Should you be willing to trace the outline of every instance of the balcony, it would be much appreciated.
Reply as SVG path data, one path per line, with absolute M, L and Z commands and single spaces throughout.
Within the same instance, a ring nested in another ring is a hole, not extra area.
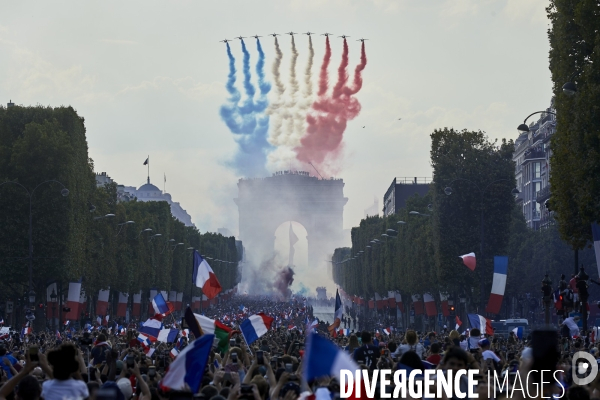
M 549 199 L 551 194 L 550 190 L 550 186 L 548 185 L 537 192 L 536 196 L 536 200 L 538 203 L 542 203 L 548 199 Z
M 538 159 L 545 159 L 545 152 L 543 149 L 539 148 L 533 148 L 535 149 L 530 149 L 525 152 L 524 157 L 525 160 Z

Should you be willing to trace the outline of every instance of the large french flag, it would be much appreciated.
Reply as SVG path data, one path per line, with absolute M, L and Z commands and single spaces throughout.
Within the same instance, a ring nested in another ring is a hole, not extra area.
M 162 322 L 158 320 L 153 318 L 149 318 L 139 329 L 138 331 L 143 334 L 157 338 L 162 328 Z
M 132 316 L 137 317 L 141 316 L 141 290 L 140 293 L 135 294 L 133 295 L 133 299 Z
M 426 292 L 423 296 L 425 307 L 426 315 L 429 317 L 436 316 L 437 314 L 437 310 L 436 306 L 435 301 L 432 295 Z
M 126 293 L 119 292 L 119 300 L 117 310 L 117 314 L 115 314 L 119 317 L 126 317 L 128 301 L 128 294 Z
M 96 314 L 101 316 L 105 316 L 107 313 L 108 304 L 110 291 L 110 287 L 108 290 L 100 290 L 98 296 L 98 300 L 96 306 Z
M 240 329 L 248 345 L 252 344 L 262 336 L 267 333 L 270 328 L 274 320 L 274 318 L 268 316 L 262 313 L 259 313 L 251 316 L 240 324 Z
M 67 301 L 67 306 L 71 310 L 65 315 L 65 319 L 70 320 L 75 320 L 79 318 L 79 309 L 80 303 L 79 303 L 81 292 L 81 282 L 70 282 L 69 287 Z
M 423 314 L 423 303 L 421 300 L 419 295 L 412 295 L 412 300 L 415 313 L 415 315 L 419 315 Z
M 442 315 L 445 317 L 448 317 L 449 315 L 449 309 L 448 304 L 449 306 L 448 299 L 448 294 L 440 292 L 441 308 Z
M 472 252 L 458 257 L 462 258 L 464 264 L 472 271 L 474 271 L 476 267 L 476 257 L 475 253 Z
M 472 329 L 476 328 L 480 330 L 483 335 L 483 333 L 493 335 L 494 331 L 491 324 L 491 320 L 488 319 L 480 315 L 476 314 L 468 314 L 468 319 Z
M 152 305 L 156 314 L 166 315 L 171 313 L 173 311 L 173 307 L 168 304 L 164 297 L 162 293 L 158 293 L 153 299 L 152 301 Z
M 508 256 L 494 256 L 494 271 L 492 288 L 488 304 L 486 308 L 486 312 L 498 314 L 500 311 L 505 290 L 507 274 L 508 260 Z
M 204 258 L 199 254 L 197 250 L 194 250 L 193 261 L 193 281 L 196 286 L 202 289 L 203 294 L 209 299 L 216 297 L 221 292 L 222 288 L 213 270 Z
M 597 265 L 597 267 L 600 274 L 600 226 L 596 223 L 592 223 L 591 226 L 594 245 L 595 254 Z
M 309 382 L 319 377 L 328 376 L 336 377 L 339 383 L 341 375 L 341 370 L 349 370 L 353 373 L 360 368 L 352 359 L 350 355 L 341 349 L 329 340 L 312 332 L 307 339 L 306 351 L 303 360 L 303 372 L 305 380 Z
M 194 393 L 198 392 L 213 344 L 214 339 L 214 335 L 206 334 L 192 342 L 182 351 L 178 355 L 170 365 L 168 371 L 160 383 L 160 386 L 164 389 L 178 390 L 181 391 L 186 390 Z
M 156 337 L 158 342 L 172 343 L 176 341 L 178 334 L 179 336 L 179 329 L 161 329 L 159 333 Z

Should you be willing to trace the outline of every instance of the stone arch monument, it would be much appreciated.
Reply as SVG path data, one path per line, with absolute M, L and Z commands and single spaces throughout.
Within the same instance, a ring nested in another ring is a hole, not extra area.
M 250 261 L 260 262 L 273 254 L 275 243 L 275 232 L 278 226 L 287 221 L 294 221 L 303 225 L 307 232 L 309 268 L 324 264 L 327 256 L 343 244 L 343 209 L 348 199 L 343 196 L 343 179 L 319 179 L 304 171 L 284 171 L 275 173 L 270 178 L 240 179 L 238 183 L 238 197 L 234 200 L 238 206 L 239 216 L 239 236 L 243 243 Z

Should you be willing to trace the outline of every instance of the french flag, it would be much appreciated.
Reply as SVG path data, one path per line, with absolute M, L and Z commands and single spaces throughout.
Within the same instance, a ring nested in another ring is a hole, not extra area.
M 172 343 L 176 340 L 179 333 L 179 329 L 161 329 L 157 337 L 157 341 L 162 342 L 168 343 Z
M 523 332 L 524 330 L 522 326 L 521 327 L 517 327 L 512 330 L 512 331 L 519 340 L 523 340 Z
M 157 338 L 162 328 L 162 322 L 156 319 L 152 318 L 151 318 L 144 322 L 143 325 L 139 328 L 139 332 L 146 335 L 152 336 L 156 338 Z
M 132 316 L 140 316 L 141 314 L 141 291 L 138 293 L 133 295 L 133 299 Z
M 152 301 L 152 305 L 156 314 L 160 314 L 164 316 L 168 315 L 169 314 L 173 311 L 173 308 L 169 306 L 169 305 L 162 295 L 162 293 L 158 293 L 153 299 Z
M 448 317 L 449 315 L 449 311 L 448 304 L 449 306 L 448 299 L 448 294 L 447 294 L 440 292 L 441 308 L 442 314 L 444 317 Z
M 249 318 L 242 322 L 240 329 L 248 345 L 252 344 L 262 336 L 267 333 L 273 323 L 274 319 L 262 313 L 258 313 L 249 317 Z
M 223 290 L 213 270 L 204 258 L 199 254 L 197 250 L 194 250 L 193 259 L 193 281 L 197 287 L 201 288 L 204 296 L 205 295 L 209 300 L 215 297 Z
M 480 330 L 482 334 L 494 335 L 494 331 L 490 320 L 480 315 L 476 314 L 468 314 L 468 319 L 472 329 L 476 328 Z
M 129 300 L 128 294 L 126 293 L 119 292 L 119 298 L 118 302 L 117 313 L 116 315 L 119 317 L 125 317 L 127 312 L 128 298 Z
M 593 223 L 591 224 L 594 247 L 595 254 L 597 265 L 597 267 L 600 274 L 600 227 L 597 223 Z
M 389 336 L 390 334 L 391 336 L 392 328 L 390 327 L 386 328 L 384 328 L 383 331 L 385 334 Z
M 419 295 L 418 294 L 416 295 L 412 295 L 413 307 L 414 307 L 415 315 L 419 315 L 423 314 L 423 303 L 421 300 Z
M 215 336 L 211 334 L 206 334 L 191 342 L 183 351 L 182 350 L 171 364 L 168 371 L 160 383 L 160 387 L 164 389 L 177 390 L 181 391 L 185 390 L 194 393 L 198 392 L 209 357 Z
M 147 347 L 144 348 L 144 353 L 145 353 L 147 357 L 152 357 L 155 351 L 155 348 Z
M 437 310 L 436 306 L 435 301 L 432 295 L 426 292 L 423 296 L 425 307 L 426 315 L 429 317 L 436 316 L 437 314 Z
M 485 311 L 494 314 L 498 314 L 500 311 L 505 290 L 507 276 L 508 258 L 507 256 L 494 256 L 494 271 L 492 288 L 488 304 Z
M 303 373 L 305 380 L 309 382 L 317 378 L 325 376 L 331 376 L 337 378 L 338 382 L 341 380 L 341 370 L 349 370 L 353 372 L 359 369 L 358 365 L 354 362 L 349 354 L 339 348 L 332 342 L 325 338 L 313 333 L 311 333 L 307 339 L 307 344 L 303 362 Z
M 79 312 L 79 308 L 80 304 L 79 302 L 81 295 L 81 282 L 70 282 L 69 287 L 67 301 L 67 306 L 71 310 L 65 315 L 65 319 L 70 319 L 75 320 L 80 318 Z
M 476 257 L 475 253 L 472 252 L 458 257 L 462 258 L 464 264 L 472 271 L 474 271 L 476 267 Z
M 347 337 L 350 335 L 350 329 L 344 328 L 339 330 L 339 334 L 343 335 Z
M 99 315 L 103 316 L 107 314 L 108 303 L 110 291 L 110 287 L 108 290 L 101 290 L 99 291 L 97 303 L 96 308 L 96 313 Z
M 142 334 L 138 334 L 137 340 L 141 342 L 142 345 L 146 347 L 150 347 L 151 346 L 151 342 L 149 338 L 146 336 Z
M 170 355 L 171 358 L 174 359 L 178 356 L 180 352 L 175 348 L 172 348 L 169 355 Z
M 397 307 L 398 308 L 402 310 L 403 310 L 403 306 L 402 297 L 400 292 L 396 292 L 395 295 L 395 300 Z

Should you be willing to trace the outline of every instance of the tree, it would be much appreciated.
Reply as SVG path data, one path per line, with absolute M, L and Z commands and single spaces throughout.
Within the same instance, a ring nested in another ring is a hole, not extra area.
M 514 165 L 512 160 L 513 142 L 504 140 L 499 146 L 496 142 L 490 142 L 482 131 L 458 131 L 446 128 L 440 130 L 435 130 L 432 135 L 431 158 L 434 174 L 432 189 L 433 207 L 433 240 L 435 251 L 435 262 L 440 282 L 449 293 L 461 293 L 466 288 L 474 288 L 473 293 L 466 292 L 465 295 L 477 299 L 481 298 L 480 284 L 482 274 L 484 278 L 484 299 L 490 289 L 493 274 L 491 270 L 493 255 L 507 255 L 511 218 L 511 214 L 515 206 L 514 196 L 510 193 L 515 186 Z M 477 255 L 477 270 L 475 274 L 463 266 L 458 256 L 474 251 Z M 452 187 L 450 196 L 445 191 L 447 187 Z M 483 245 L 483 258 L 480 249 Z M 481 227 L 484 233 L 481 238 Z
M 552 191 L 550 205 L 555 212 L 561 237 L 576 249 L 582 249 L 591 239 L 590 223 L 600 221 L 600 128 L 600 41 L 599 26 L 600 4 L 595 0 L 551 0 L 547 11 L 551 24 L 548 34 L 551 48 L 549 55 L 557 115 L 556 132 L 553 136 L 551 144 L 552 155 L 551 159 L 552 169 L 550 180 Z M 572 78 L 577 86 L 577 92 L 573 97 L 562 92 L 563 83 Z

